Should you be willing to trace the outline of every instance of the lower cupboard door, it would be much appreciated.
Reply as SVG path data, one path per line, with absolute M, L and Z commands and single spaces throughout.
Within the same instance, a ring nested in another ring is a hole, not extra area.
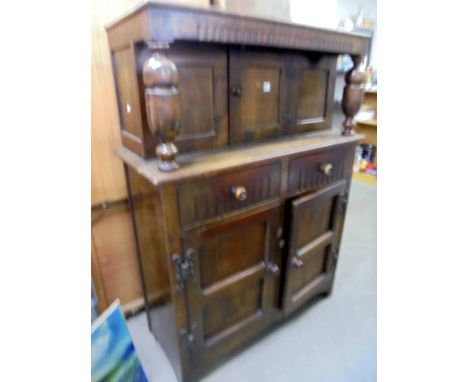
M 279 300 L 277 293 L 280 276 L 279 260 L 280 256 L 276 234 L 280 223 L 280 207 L 275 207 L 244 217 L 204 226 L 187 234 L 184 245 L 192 253 L 195 281 L 187 284 L 187 296 L 190 331 L 190 353 L 193 367 L 198 370 L 210 366 L 223 355 L 239 347 L 249 339 L 270 325 L 275 315 L 280 313 L 277 308 Z
M 290 224 L 288 258 L 285 267 L 285 281 L 283 297 L 283 311 L 286 316 L 315 296 L 328 291 L 331 287 L 336 264 L 338 237 L 344 214 L 343 200 L 346 182 L 342 181 L 292 201 L 290 211 Z

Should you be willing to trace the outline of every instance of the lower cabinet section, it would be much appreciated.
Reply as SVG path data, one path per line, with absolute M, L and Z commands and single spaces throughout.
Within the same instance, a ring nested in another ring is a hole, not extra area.
M 196 376 L 213 365 L 224 355 L 236 349 L 253 337 L 288 315 L 314 297 L 331 290 L 337 258 L 340 232 L 344 216 L 346 181 L 342 180 L 329 186 L 274 206 L 222 220 L 185 232 L 183 240 L 183 250 L 188 269 L 185 290 L 189 321 L 187 350 Z
M 233 177 L 227 173 L 156 189 L 133 170 L 128 173 L 146 300 L 150 328 L 166 352 L 180 381 L 197 381 L 228 355 L 241 348 L 283 320 L 318 295 L 327 294 L 332 290 L 347 201 L 347 195 L 351 174 L 351 162 L 345 162 L 346 171 L 336 173 L 336 178 L 329 174 L 326 182 L 311 182 L 306 188 L 288 189 L 287 174 L 276 175 L 283 191 L 273 194 L 268 198 L 257 198 L 253 188 L 248 186 L 243 203 L 231 203 L 225 211 L 217 208 L 210 218 L 190 220 L 190 224 L 184 224 L 184 201 L 200 183 L 206 192 L 205 205 L 216 204 L 216 199 L 209 196 L 217 193 L 228 200 Z M 303 165 L 314 170 L 321 168 L 324 156 L 320 153 Z M 280 166 L 272 167 L 276 162 L 261 164 L 270 173 L 279 173 Z M 348 156 L 338 152 L 337 156 L 352 159 L 352 150 L 347 150 Z M 166 280 L 154 290 L 155 280 Z M 290 168 L 289 163 L 296 165 L 296 157 L 283 167 Z M 249 179 L 256 179 L 253 172 L 249 172 Z M 238 170 L 245 174 L 248 168 Z M 255 174 L 261 175 L 256 166 Z

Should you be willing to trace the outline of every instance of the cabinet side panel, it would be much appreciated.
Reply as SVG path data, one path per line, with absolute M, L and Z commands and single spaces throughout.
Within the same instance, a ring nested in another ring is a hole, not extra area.
M 130 45 L 126 47 L 112 52 L 112 59 L 118 106 L 120 122 L 122 142 L 126 147 L 140 155 L 145 157 L 144 138 L 142 129 L 142 125 L 139 94 L 137 81 L 133 47 Z
M 178 345 L 178 337 L 175 324 L 176 320 L 175 306 L 171 293 L 169 267 L 165 249 L 162 216 L 158 195 L 154 187 L 145 179 L 138 174 L 131 168 L 127 168 L 127 174 L 129 186 L 129 193 L 132 199 L 135 232 L 138 245 L 139 258 L 141 267 L 148 318 L 151 331 L 163 348 L 180 381 L 181 379 L 181 369 Z

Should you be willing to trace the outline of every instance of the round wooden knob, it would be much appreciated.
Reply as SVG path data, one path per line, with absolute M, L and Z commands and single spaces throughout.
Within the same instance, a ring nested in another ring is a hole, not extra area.
M 326 163 L 321 166 L 321 169 L 324 174 L 328 176 L 331 175 L 333 169 L 333 165 L 330 163 Z
M 293 256 L 291 259 L 291 264 L 295 269 L 299 269 L 299 268 L 303 267 L 304 264 L 302 260 L 297 256 Z
M 241 201 L 241 202 L 246 200 L 247 198 L 247 192 L 244 186 L 235 186 L 233 187 L 232 188 L 232 193 L 234 196 L 236 200 Z

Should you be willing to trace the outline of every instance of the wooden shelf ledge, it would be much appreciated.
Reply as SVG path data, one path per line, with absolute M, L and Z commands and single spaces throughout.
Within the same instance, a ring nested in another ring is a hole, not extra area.
M 259 164 L 290 155 L 294 155 L 344 144 L 355 143 L 364 139 L 364 135 L 358 134 L 351 136 L 343 136 L 334 132 L 316 133 L 302 134 L 304 135 L 286 137 L 273 141 L 257 144 L 225 147 L 221 149 L 187 154 L 182 154 L 178 157 L 179 169 L 173 172 L 163 172 L 159 170 L 156 159 L 146 160 L 124 147 L 118 148 L 115 152 L 123 161 L 156 186 L 160 185 L 214 174 L 239 168 L 251 164 Z

